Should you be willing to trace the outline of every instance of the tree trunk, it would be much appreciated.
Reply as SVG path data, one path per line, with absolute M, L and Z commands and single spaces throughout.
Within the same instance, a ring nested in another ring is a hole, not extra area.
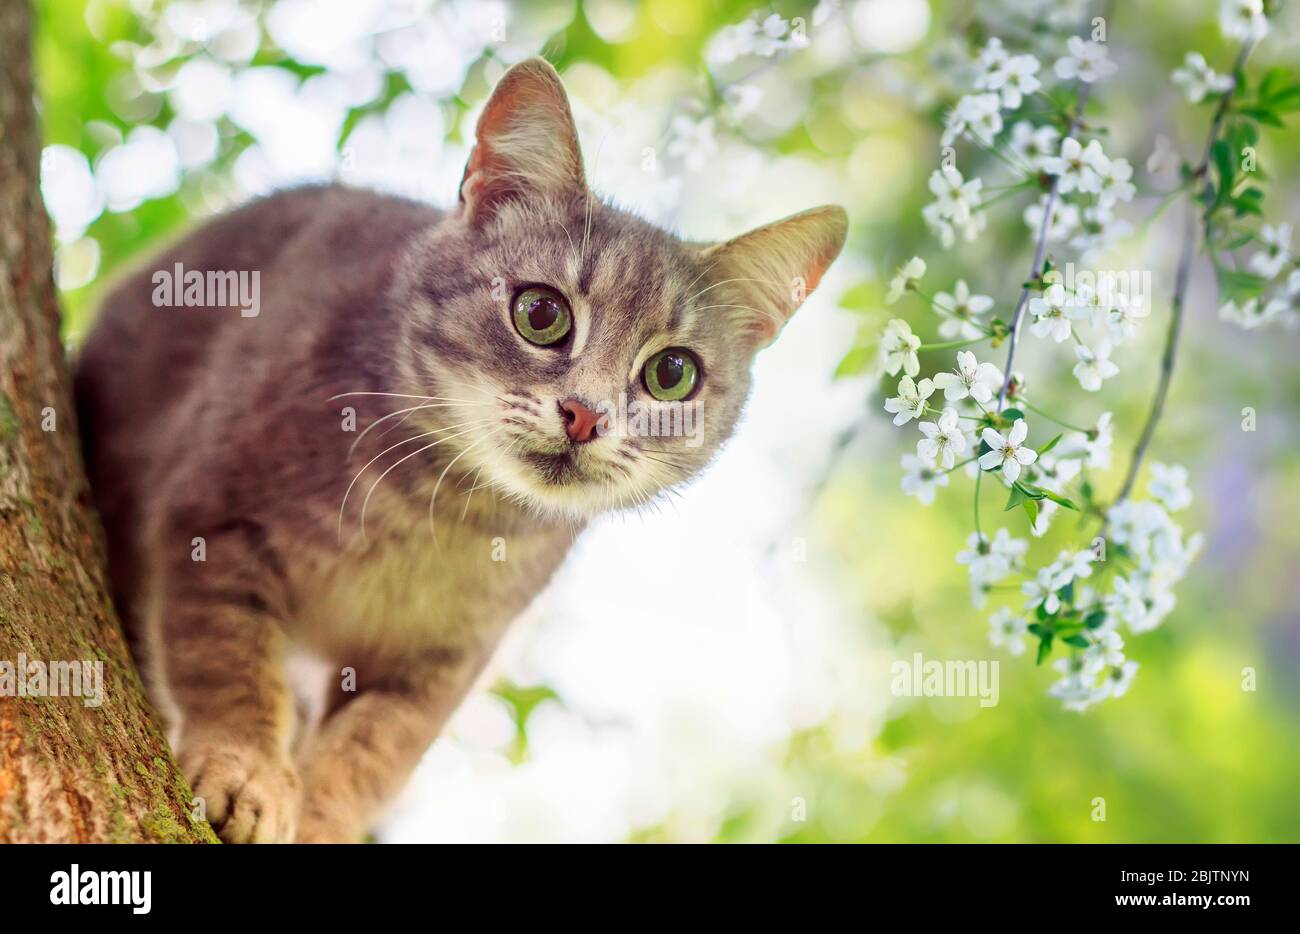
M 0 842 L 215 841 L 207 822 L 190 818 L 190 790 L 174 761 L 144 692 L 106 588 L 101 531 L 93 513 L 81 458 L 52 276 L 49 228 L 38 185 L 39 137 L 33 102 L 30 10 L 23 0 L 0 1 L 0 226 Z M 102 703 L 94 707 L 95 665 L 102 674 Z M 74 689 L 81 674 L 81 696 L 52 696 Z

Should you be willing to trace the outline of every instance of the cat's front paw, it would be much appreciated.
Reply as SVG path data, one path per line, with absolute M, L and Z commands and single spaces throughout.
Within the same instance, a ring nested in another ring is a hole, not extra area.
M 308 806 L 304 808 L 299 821 L 295 841 L 299 843 L 319 844 L 324 843 L 359 843 L 365 835 L 363 831 L 345 821 L 333 819 Z
M 289 764 L 234 745 L 201 743 L 181 753 L 181 765 L 190 782 L 196 798 L 202 799 L 207 819 L 225 843 L 285 843 L 294 841 L 300 802 L 300 782 L 296 772 Z

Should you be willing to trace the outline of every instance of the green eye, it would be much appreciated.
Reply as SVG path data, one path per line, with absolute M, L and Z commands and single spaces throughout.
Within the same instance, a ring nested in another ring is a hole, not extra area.
M 534 286 L 523 290 L 516 296 L 513 307 L 513 317 L 516 328 L 523 337 L 533 343 L 544 346 L 556 344 L 565 338 L 571 330 L 571 316 L 569 308 L 563 297 L 553 290 L 542 286 Z
M 680 401 L 691 395 L 697 384 L 699 376 L 698 362 L 691 352 L 680 348 L 670 348 L 654 355 L 644 366 L 643 377 L 646 388 L 653 398 L 662 401 Z

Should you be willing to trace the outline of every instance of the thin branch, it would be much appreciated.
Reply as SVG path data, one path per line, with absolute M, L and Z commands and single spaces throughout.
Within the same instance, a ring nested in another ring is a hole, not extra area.
M 1171 318 L 1162 358 L 1159 378 L 1149 413 L 1133 453 L 1125 479 L 1112 507 L 1126 500 L 1131 493 L 1141 465 L 1163 412 L 1173 373 L 1182 327 L 1187 288 L 1199 233 L 1196 204 L 1194 199 L 1188 205 L 1171 301 Z M 1199 180 L 1207 173 L 1217 139 L 1232 98 L 1238 87 L 1237 77 L 1251 50 L 1253 44 L 1247 41 L 1239 52 L 1232 70 L 1233 83 L 1223 94 L 1213 117 L 1201 161 L 1193 171 L 1193 178 Z
M 1028 301 L 1031 290 L 1031 285 L 1024 285 L 1010 323 L 1010 334 L 1007 358 L 1004 370 L 1004 381 L 998 397 L 997 411 L 1001 412 L 1004 407 L 1008 391 L 1013 378 L 1013 366 L 1024 309 Z M 1038 233 L 1033 263 L 1029 275 L 1029 282 L 1037 280 L 1042 274 L 1046 250 L 1047 236 L 1053 217 L 1058 197 L 1059 176 L 1054 176 L 1050 185 Z M 1091 91 L 1091 84 L 1081 81 L 1074 112 L 1065 136 L 1072 137 L 1081 123 L 1084 109 Z

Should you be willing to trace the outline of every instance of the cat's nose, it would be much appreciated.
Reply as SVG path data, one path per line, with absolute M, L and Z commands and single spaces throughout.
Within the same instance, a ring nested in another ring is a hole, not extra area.
M 601 416 L 576 398 L 570 398 L 559 403 L 560 412 L 565 425 L 566 434 L 573 441 L 577 443 L 584 443 L 593 440 L 596 435 Z

